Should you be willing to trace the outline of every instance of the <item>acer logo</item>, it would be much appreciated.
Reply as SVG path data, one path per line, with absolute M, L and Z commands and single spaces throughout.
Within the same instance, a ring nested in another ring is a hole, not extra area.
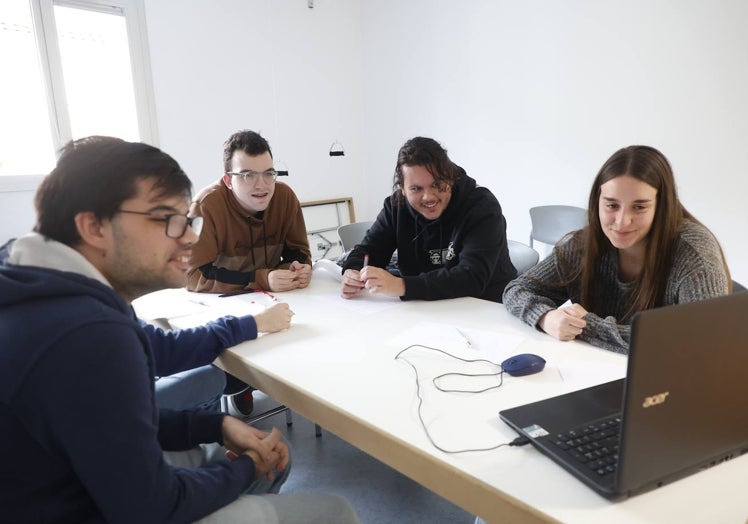
M 670 391 L 651 396 L 645 398 L 643 403 L 643 407 L 646 408 L 664 403 L 666 399 L 669 394 Z

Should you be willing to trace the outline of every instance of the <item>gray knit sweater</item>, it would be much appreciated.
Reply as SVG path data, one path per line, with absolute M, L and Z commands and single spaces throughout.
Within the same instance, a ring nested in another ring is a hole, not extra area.
M 569 300 L 574 303 L 581 303 L 580 287 L 577 281 L 565 286 L 559 284 L 569 280 L 568 275 L 562 274 L 562 267 L 571 268 L 578 267 L 581 260 L 579 248 L 570 236 L 557 243 L 550 255 L 534 267 L 508 284 L 503 295 L 503 301 L 508 311 L 530 325 L 537 327 L 540 318 L 547 312 L 558 307 Z M 728 282 L 717 241 L 705 227 L 686 219 L 681 226 L 673 264 L 667 284 L 664 299 L 665 305 L 690 302 L 727 294 Z M 624 318 L 629 295 L 635 287 L 635 282 L 621 282 L 618 277 L 617 249 L 612 248 L 601 257 L 599 269 L 600 278 L 599 287 L 596 291 L 604 299 L 595 312 L 590 312 L 583 318 L 588 324 L 577 338 L 609 350 L 627 354 L 630 340 L 631 318 Z

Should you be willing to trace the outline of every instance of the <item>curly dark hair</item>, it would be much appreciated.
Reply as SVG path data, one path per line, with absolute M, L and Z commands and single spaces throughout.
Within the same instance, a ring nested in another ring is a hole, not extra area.
M 427 169 L 437 184 L 442 185 L 452 186 L 457 182 L 458 171 L 453 163 L 449 158 L 446 150 L 435 139 L 424 137 L 414 137 L 405 142 L 399 151 L 393 182 L 393 190 L 403 189 L 403 179 L 402 166 L 421 166 Z

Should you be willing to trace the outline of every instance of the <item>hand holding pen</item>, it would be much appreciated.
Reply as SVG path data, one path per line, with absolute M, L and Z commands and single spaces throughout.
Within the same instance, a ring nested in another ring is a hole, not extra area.
M 395 297 L 399 297 L 405 295 L 405 281 L 401 278 L 394 276 L 385 269 L 368 265 L 368 255 L 364 256 L 364 266 L 361 271 L 359 277 L 363 283 L 365 288 L 372 294 L 378 294 Z
M 276 302 L 261 312 L 253 315 L 256 323 L 258 332 L 273 333 L 290 327 L 291 319 L 294 314 L 287 303 Z
M 363 266 L 361 270 L 348 269 L 343 273 L 341 281 L 342 282 L 341 293 L 341 297 L 348 299 L 351 298 L 364 288 L 364 281 L 361 276 L 362 271 L 368 267 L 369 259 L 368 253 L 363 256 Z

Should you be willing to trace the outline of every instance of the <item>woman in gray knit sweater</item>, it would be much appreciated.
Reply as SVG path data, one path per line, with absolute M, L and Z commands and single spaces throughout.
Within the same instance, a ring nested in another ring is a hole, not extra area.
M 638 311 L 668 305 L 695 301 L 730 293 L 731 281 L 721 248 L 712 233 L 689 213 L 679 201 L 670 164 L 658 150 L 647 146 L 630 146 L 616 152 L 600 169 L 590 192 L 588 208 L 588 226 L 561 239 L 547 258 L 508 284 L 503 295 L 503 302 L 511 314 L 561 340 L 580 339 L 616 352 L 628 353 L 631 317 Z M 569 300 L 572 305 L 560 307 Z

